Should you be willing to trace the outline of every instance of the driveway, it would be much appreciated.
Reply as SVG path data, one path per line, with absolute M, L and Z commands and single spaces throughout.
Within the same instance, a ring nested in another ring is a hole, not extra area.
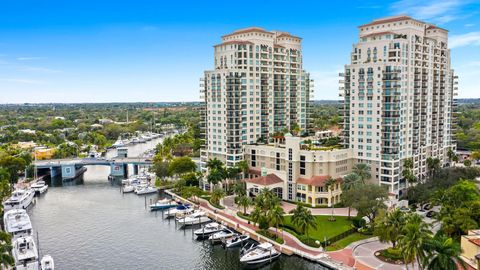
M 376 251 L 386 249 L 392 245 L 380 243 L 377 239 L 376 241 L 364 243 L 357 246 L 353 250 L 353 256 L 357 263 L 360 263 L 373 269 L 384 270 L 401 270 L 408 269 L 403 265 L 397 265 L 384 262 L 377 258 L 374 254 Z M 411 270 L 415 270 L 419 268 L 418 267 L 415 262 L 414 268 L 411 264 L 407 268 Z

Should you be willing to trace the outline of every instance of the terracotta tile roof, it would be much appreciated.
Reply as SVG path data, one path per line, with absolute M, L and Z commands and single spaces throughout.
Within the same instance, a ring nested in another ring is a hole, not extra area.
M 233 33 L 222 36 L 223 37 L 221 38 L 226 37 L 239 34 L 255 32 L 270 34 L 274 34 L 273 33 L 265 30 L 265 29 L 257 27 L 249 27 L 251 28 L 242 29 L 234 31 Z
M 448 30 L 437 26 L 435 25 L 429 25 L 427 28 L 427 30 L 433 29 L 437 29 L 442 30 L 448 32 Z
M 478 246 L 480 246 L 480 238 L 477 238 L 473 239 L 469 239 L 469 241 Z
M 392 34 L 396 34 L 396 33 L 389 31 L 383 31 L 385 32 L 380 32 L 372 33 L 365 35 L 361 36 L 361 38 L 363 38 L 373 36 L 379 35 Z
M 361 27 L 359 28 L 364 27 L 371 26 L 379 24 L 395 22 L 406 20 L 413 20 L 411 17 L 407 16 L 397 16 L 395 17 L 387 18 L 383 19 L 375 20 L 373 22 L 366 24 L 358 26 Z
M 255 169 L 249 169 L 248 173 L 253 175 L 257 175 L 260 176 L 261 174 L 261 170 Z
M 302 184 L 314 186 L 319 187 L 325 186 L 325 184 L 330 177 L 331 176 L 326 175 L 323 175 L 319 176 L 313 176 L 310 178 L 299 178 L 297 179 L 297 183 Z M 341 182 L 341 178 L 337 178 L 336 180 Z
M 279 183 L 283 183 L 283 180 L 279 177 L 272 173 L 270 174 L 265 175 L 267 176 L 262 176 L 250 179 L 245 179 L 245 182 L 259 185 L 263 186 L 267 186 Z
M 285 32 L 281 33 L 281 34 L 277 36 L 277 38 L 282 37 L 290 37 L 298 39 L 302 39 L 302 38 L 295 36 L 292 35 L 288 33 Z
M 253 44 L 253 43 L 249 41 L 234 40 L 232 41 L 227 41 L 213 46 L 215 47 L 224 45 L 237 44 Z

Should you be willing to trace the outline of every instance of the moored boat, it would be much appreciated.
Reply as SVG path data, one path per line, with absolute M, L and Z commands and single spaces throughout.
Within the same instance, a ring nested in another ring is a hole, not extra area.
M 271 243 L 266 242 L 251 248 L 245 252 L 243 256 L 240 258 L 240 262 L 243 263 L 250 265 L 260 264 L 267 263 L 276 259 L 282 254 L 276 250 Z
M 4 210 L 5 211 L 7 211 L 13 209 L 25 209 L 32 203 L 35 193 L 32 189 L 18 189 L 13 192 L 11 197 L 5 201 L 3 202 Z
M 208 238 L 212 244 L 216 244 L 221 242 L 228 238 L 232 237 L 236 234 L 233 231 L 227 228 L 223 228 L 222 230 L 213 234 Z
M 48 189 L 48 185 L 46 185 L 45 181 L 41 180 L 38 180 L 30 186 L 37 194 L 41 194 L 47 191 Z
M 5 212 L 3 219 L 4 223 L 5 231 L 11 234 L 13 239 L 21 237 L 30 236 L 32 233 L 32 225 L 29 216 L 26 211 L 27 210 L 21 209 L 13 209 Z
M 247 235 L 238 235 L 238 234 L 233 237 L 229 239 L 225 242 L 225 247 L 227 248 L 231 248 L 236 247 L 241 245 L 250 239 L 251 238 Z
M 176 219 L 178 224 L 181 226 L 185 226 L 196 225 L 206 223 L 211 221 L 210 218 L 208 218 L 205 212 L 201 211 L 196 211 L 190 215 L 179 218 Z
M 152 211 L 159 210 L 169 209 L 170 208 L 178 206 L 176 205 L 178 204 L 174 201 L 166 198 L 162 200 L 158 200 L 155 204 L 151 204 L 150 207 L 150 208 Z
M 174 209 L 170 208 L 165 212 L 167 218 L 174 217 L 178 217 L 181 215 L 188 214 L 192 214 L 194 211 L 194 209 L 190 207 L 191 206 L 184 204 L 180 204 L 182 205 L 179 205 L 175 208 Z
M 213 222 L 205 225 L 201 228 L 194 231 L 194 233 L 197 237 L 198 238 L 205 238 L 224 229 L 225 227 L 222 225 L 215 222 Z
M 133 185 L 126 185 L 122 187 L 123 194 L 124 193 L 129 193 L 134 192 L 135 188 Z
M 12 254 L 14 258 L 15 264 L 15 270 L 39 270 L 38 255 L 38 251 L 34 240 L 32 236 L 27 236 L 25 237 L 21 237 L 14 240 L 12 244 L 13 245 Z
M 53 270 L 55 269 L 54 265 L 54 261 L 52 257 L 50 255 L 46 255 L 42 257 L 41 262 L 41 270 Z
M 148 186 L 139 186 L 135 189 L 135 193 L 138 195 L 142 195 L 154 193 L 158 192 L 158 189 L 156 187 Z

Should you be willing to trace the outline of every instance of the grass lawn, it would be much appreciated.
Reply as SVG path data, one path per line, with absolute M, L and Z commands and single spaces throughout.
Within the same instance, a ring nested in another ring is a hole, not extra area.
M 317 229 L 309 229 L 309 237 L 321 241 L 323 241 L 325 237 L 329 238 L 340 234 L 352 228 L 352 224 L 351 220 L 348 220 L 348 217 L 336 216 L 336 221 L 333 222 L 328 220 L 331 216 L 315 216 L 317 224 Z M 284 216 L 284 224 L 288 226 L 295 227 L 291 222 L 291 216 Z
M 354 242 L 373 237 L 373 235 L 367 235 L 359 233 L 354 233 L 328 246 L 327 247 L 327 251 L 332 251 L 339 250 L 344 248 L 350 244 Z

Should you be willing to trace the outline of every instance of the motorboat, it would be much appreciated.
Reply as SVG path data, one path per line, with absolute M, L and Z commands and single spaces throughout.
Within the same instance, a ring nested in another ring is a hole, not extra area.
M 213 234 L 208 238 L 212 244 L 216 244 L 221 242 L 228 238 L 232 237 L 236 234 L 233 231 L 227 228 L 225 228 L 220 231 Z
M 55 269 L 54 265 L 54 261 L 52 257 L 49 255 L 44 255 L 41 260 L 41 270 L 53 270 Z
M 113 145 L 112 143 L 112 146 L 118 148 L 116 147 L 121 147 L 125 146 L 125 144 L 124 140 L 123 140 L 119 137 Z
M 191 206 L 184 204 L 180 204 L 182 205 L 177 205 L 175 209 L 170 208 L 165 212 L 167 218 L 178 216 L 186 214 L 190 214 L 194 212 L 194 209 L 190 207 Z
M 178 204 L 174 201 L 166 198 L 162 200 L 158 200 L 155 204 L 151 204 L 149 208 L 153 211 L 158 210 L 163 210 L 178 206 L 176 205 Z
M 194 231 L 194 234 L 199 238 L 206 238 L 213 234 L 218 232 L 224 229 L 225 227 L 222 225 L 215 222 L 213 222 L 205 225 L 201 228 Z
M 21 237 L 14 240 L 12 244 L 13 247 L 12 252 L 15 264 L 15 270 L 39 270 L 39 261 L 38 252 L 33 236 L 24 236 L 26 237 Z
M 3 220 L 5 228 L 5 231 L 11 234 L 13 239 L 26 236 L 30 236 L 32 233 L 32 226 L 31 221 L 28 214 L 27 214 L 26 210 L 22 209 L 14 209 L 7 211 L 4 215 Z
M 190 215 L 179 218 L 176 219 L 178 224 L 181 226 L 187 226 L 201 224 L 206 223 L 211 221 L 210 218 L 208 218 L 205 212 L 201 211 L 196 211 Z
M 32 189 L 16 189 L 18 190 L 13 191 L 12 195 L 10 198 L 3 202 L 4 210 L 5 211 L 7 211 L 13 209 L 25 209 L 32 203 L 35 193 Z
M 140 139 L 138 137 L 134 137 L 131 139 L 131 143 L 134 144 L 140 143 Z
M 247 235 L 240 235 L 238 234 L 233 237 L 229 239 L 225 242 L 225 247 L 227 248 L 231 248 L 236 247 L 243 244 L 244 243 L 250 239 L 251 238 Z
M 135 193 L 138 195 L 141 195 L 154 193 L 158 192 L 158 189 L 156 187 L 148 186 L 139 186 L 135 189 Z
M 129 193 L 134 192 L 135 188 L 135 186 L 131 185 L 126 185 L 122 187 L 123 194 L 124 193 Z
M 48 185 L 46 185 L 45 181 L 41 180 L 38 180 L 30 186 L 37 194 L 41 194 L 47 191 L 48 189 Z
M 242 257 L 240 258 L 240 262 L 243 263 L 250 265 L 266 263 L 278 258 L 281 254 L 281 253 L 276 250 L 271 243 L 266 242 L 259 245 L 253 247 L 246 251 Z

